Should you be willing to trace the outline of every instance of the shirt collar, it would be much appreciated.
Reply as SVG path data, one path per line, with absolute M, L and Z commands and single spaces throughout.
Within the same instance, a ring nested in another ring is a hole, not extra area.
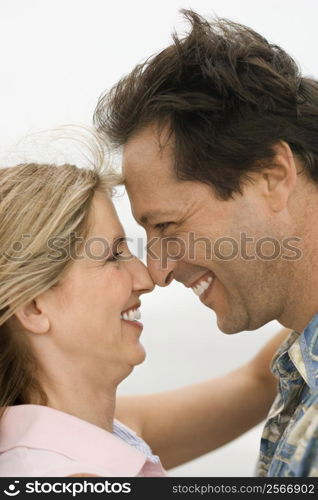
M 277 374 L 281 375 L 286 369 L 286 363 L 288 358 L 292 361 L 293 365 L 308 385 L 313 390 L 317 390 L 318 386 L 318 314 L 316 314 L 311 321 L 303 331 L 302 333 L 295 331 L 293 331 L 278 351 L 272 362 L 272 371 Z
M 113 434 L 105 430 L 71 415 L 51 408 L 39 405 L 15 405 L 7 408 L 0 421 L 1 432 L 0 447 L 0 452 L 19 446 L 50 450 L 60 453 L 74 460 L 91 463 L 108 471 L 110 475 L 127 477 L 132 476 L 137 476 L 147 460 L 145 455 Z

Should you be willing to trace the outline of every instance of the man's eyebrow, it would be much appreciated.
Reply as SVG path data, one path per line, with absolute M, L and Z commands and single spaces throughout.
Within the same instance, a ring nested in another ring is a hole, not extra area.
M 154 219 L 163 218 L 168 219 L 173 217 L 177 214 L 175 212 L 167 211 L 150 211 L 145 213 L 137 220 L 140 224 L 141 224 L 145 225 L 151 223 Z

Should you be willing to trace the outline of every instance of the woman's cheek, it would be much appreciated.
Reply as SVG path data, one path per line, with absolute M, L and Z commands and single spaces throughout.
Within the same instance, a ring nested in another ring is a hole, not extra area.
M 127 300 L 130 296 L 133 290 L 133 286 L 132 279 L 129 272 L 125 269 L 123 269 L 123 263 L 119 263 L 118 267 L 113 267 L 110 272 L 108 277 L 107 284 L 107 290 L 111 291 L 110 293 L 117 294 L 120 302 Z

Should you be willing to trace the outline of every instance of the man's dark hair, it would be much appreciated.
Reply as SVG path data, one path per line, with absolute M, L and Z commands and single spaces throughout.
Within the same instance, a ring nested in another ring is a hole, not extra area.
M 184 180 L 197 180 L 214 187 L 217 195 L 222 199 L 227 199 L 237 192 L 241 192 L 241 183 L 249 177 L 249 172 L 256 171 L 269 165 L 274 156 L 273 145 L 280 140 L 286 141 L 312 179 L 318 183 L 318 82 L 313 79 L 302 77 L 294 60 L 279 47 L 270 43 L 264 38 L 249 28 L 225 19 L 217 19 L 209 22 L 191 10 L 182 11 L 191 24 L 191 31 L 184 37 L 173 36 L 173 44 L 134 69 L 99 100 L 94 116 L 95 124 L 100 131 L 107 134 L 116 146 L 122 146 L 135 134 L 150 125 L 169 126 L 174 142 L 174 167 L 177 178 Z

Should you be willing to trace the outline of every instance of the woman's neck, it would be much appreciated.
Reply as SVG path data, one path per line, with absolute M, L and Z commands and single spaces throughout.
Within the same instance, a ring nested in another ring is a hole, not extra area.
M 104 429 L 112 433 L 115 407 L 117 384 L 103 385 L 95 383 L 93 380 L 77 371 L 75 378 L 69 372 L 67 378 L 65 373 L 56 375 L 54 379 L 45 377 L 40 378 L 41 386 L 47 397 L 47 406 L 72 415 Z M 30 402 L 38 403 L 36 400 Z
M 112 395 L 98 392 L 94 393 L 88 390 L 82 388 L 78 395 L 73 396 L 66 390 L 61 398 L 61 394 L 58 396 L 53 393 L 48 395 L 48 406 L 72 415 L 83 420 L 102 428 L 110 432 L 113 430 L 113 423 L 115 408 L 115 393 Z

